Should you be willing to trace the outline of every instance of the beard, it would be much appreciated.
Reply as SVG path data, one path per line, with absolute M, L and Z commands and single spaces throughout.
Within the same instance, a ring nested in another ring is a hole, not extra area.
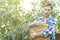
M 50 14 L 49 13 L 45 13 L 44 15 L 45 17 L 49 17 Z

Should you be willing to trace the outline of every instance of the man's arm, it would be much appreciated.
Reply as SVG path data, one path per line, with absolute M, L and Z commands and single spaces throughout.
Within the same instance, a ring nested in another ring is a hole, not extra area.
M 52 20 L 49 26 L 49 29 L 42 32 L 43 36 L 47 37 L 47 36 L 52 34 L 52 33 L 56 31 L 55 28 L 56 30 L 56 21 L 54 20 L 53 22 Z

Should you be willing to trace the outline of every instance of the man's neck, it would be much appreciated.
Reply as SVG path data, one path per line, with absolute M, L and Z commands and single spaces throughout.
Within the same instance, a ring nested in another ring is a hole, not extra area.
M 50 15 L 46 16 L 48 15 L 44 15 L 44 19 L 47 19 L 49 16 Z

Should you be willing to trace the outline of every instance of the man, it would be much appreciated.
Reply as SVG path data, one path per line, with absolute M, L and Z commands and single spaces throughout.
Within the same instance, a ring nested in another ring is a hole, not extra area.
M 53 17 L 50 16 L 52 15 L 50 15 L 52 11 L 53 8 L 51 3 L 47 2 L 44 6 L 44 10 L 42 11 L 44 11 L 44 15 L 36 19 L 35 22 L 40 20 L 47 24 L 48 24 L 48 29 L 44 31 L 40 34 L 41 33 L 37 33 L 30 36 L 33 38 L 36 36 L 43 35 L 43 36 L 46 37 L 49 35 L 51 36 L 51 40 L 55 40 L 55 32 L 56 26 L 56 22 Z

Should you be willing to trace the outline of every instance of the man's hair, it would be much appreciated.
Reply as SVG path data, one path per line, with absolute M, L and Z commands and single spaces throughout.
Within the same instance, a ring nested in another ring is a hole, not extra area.
M 51 3 L 50 2 L 46 2 L 44 6 L 50 6 L 51 8 L 52 10 L 53 8 L 53 7 Z

